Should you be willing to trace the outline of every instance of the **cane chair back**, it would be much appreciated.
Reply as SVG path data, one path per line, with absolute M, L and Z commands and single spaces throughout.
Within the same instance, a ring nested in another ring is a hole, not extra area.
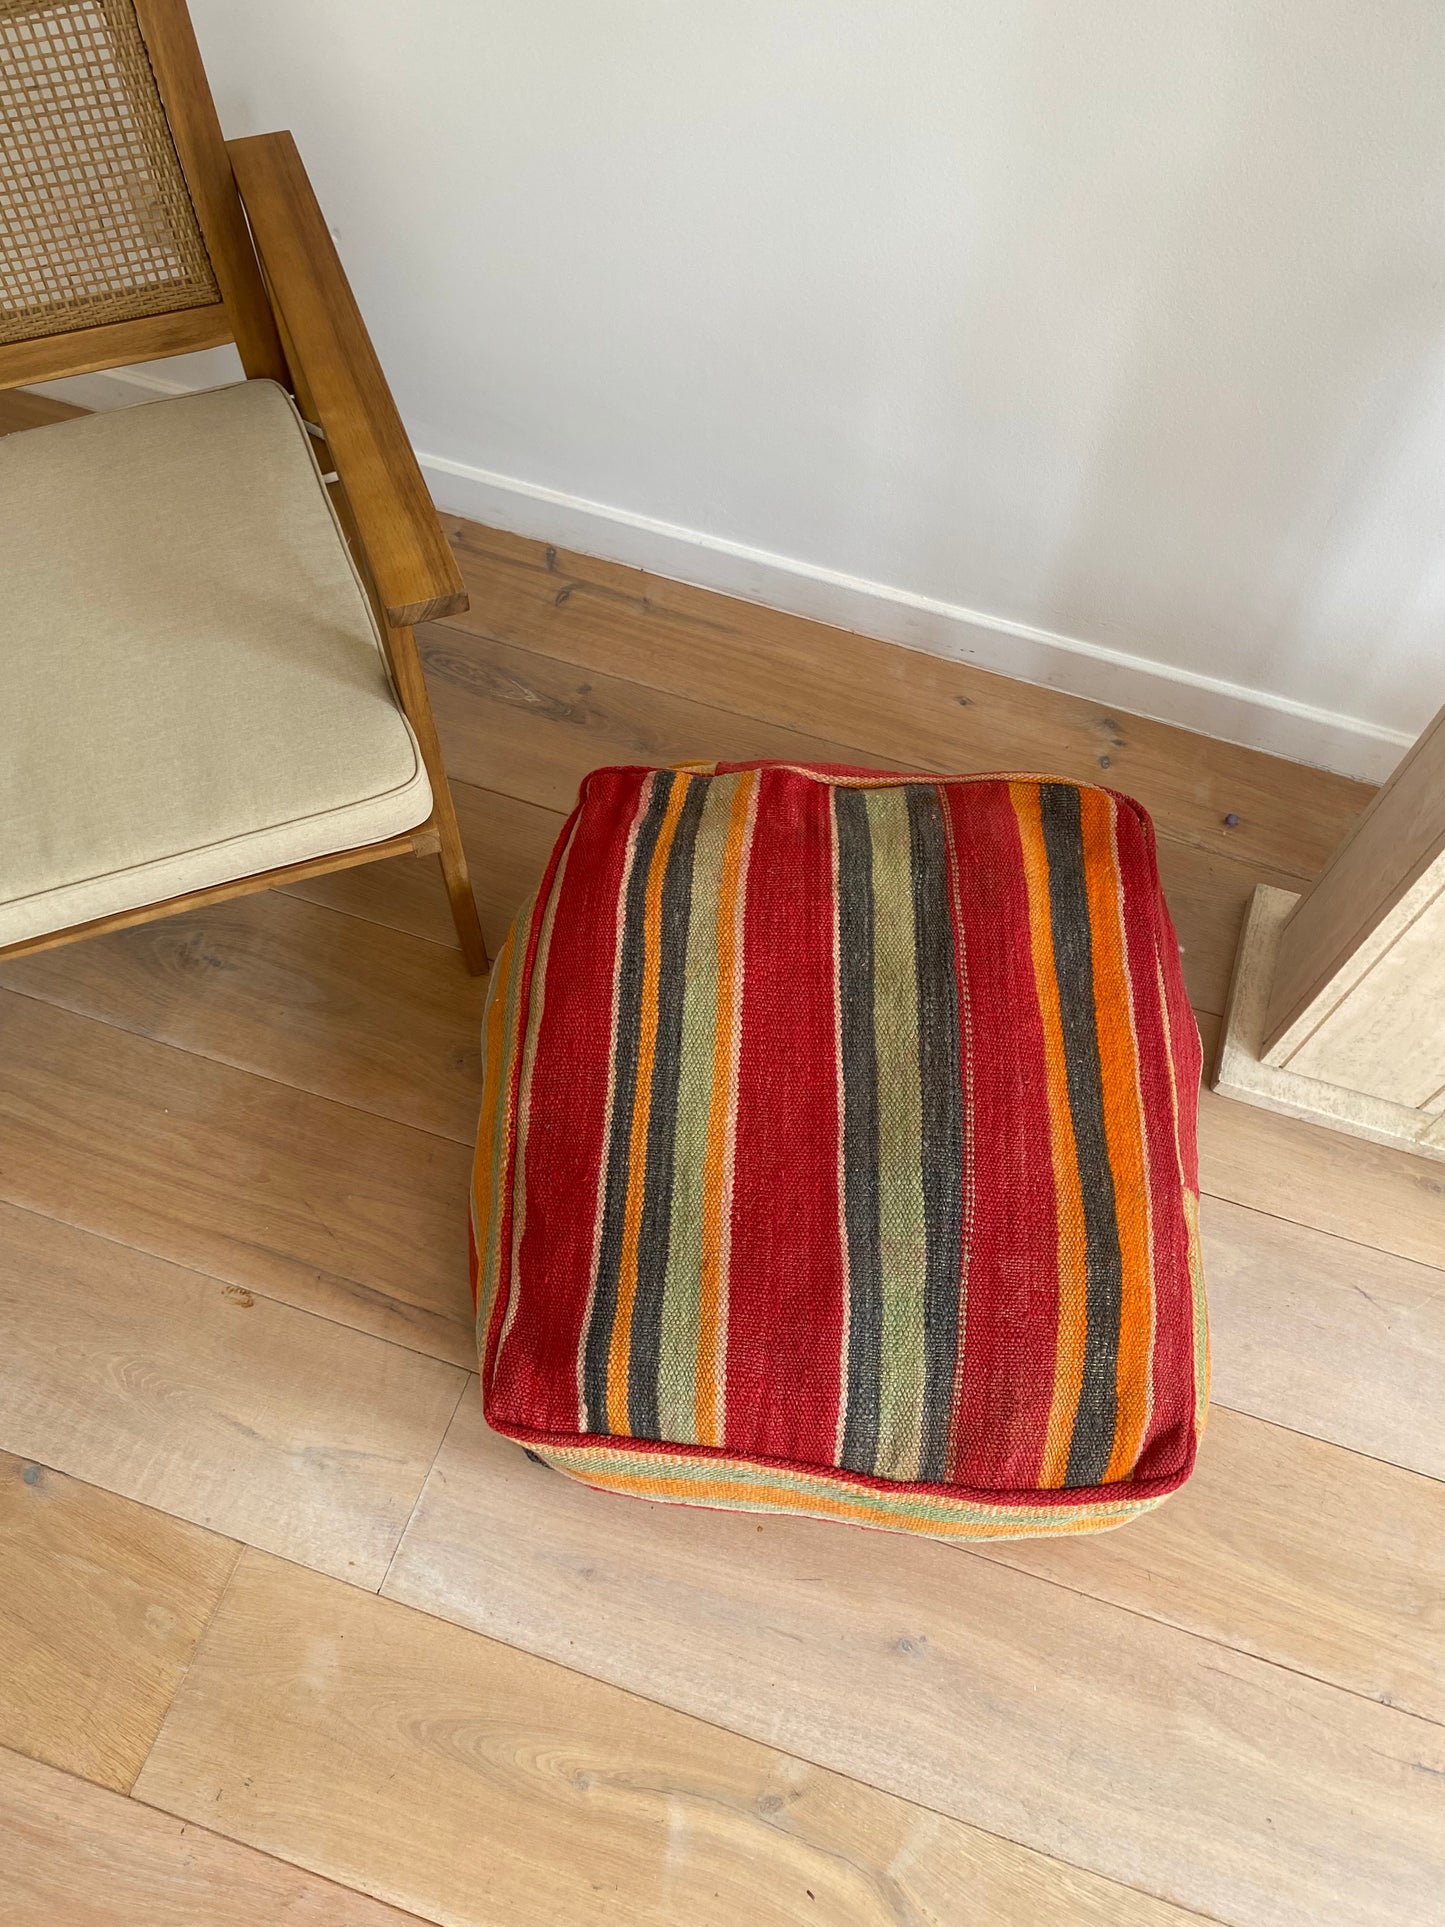
M 0 0 L 0 343 L 217 304 L 221 297 L 130 0 Z

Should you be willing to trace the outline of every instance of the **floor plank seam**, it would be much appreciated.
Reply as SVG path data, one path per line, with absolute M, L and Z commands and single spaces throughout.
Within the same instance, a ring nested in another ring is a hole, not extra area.
M 949 1825 L 965 1827 L 977 1834 L 1005 1844 L 1052 1865 L 1099 1880 L 1120 1891 L 1136 1893 L 1178 1910 L 1186 1919 L 1196 1919 L 1213 1927 L 1256 1927 L 1253 1922 L 1206 1913 L 1177 1898 L 1122 1878 L 1102 1867 L 1067 1859 L 1059 1854 L 918 1797 L 881 1785 L 850 1769 L 770 1739 L 729 1726 L 708 1715 L 691 1712 L 647 1694 L 584 1671 L 563 1661 L 516 1646 L 494 1634 L 461 1625 L 411 1601 L 398 1599 L 331 1574 L 321 1574 L 293 1559 L 252 1547 L 261 1556 L 308 1575 L 334 1581 L 393 1610 L 423 1618 L 465 1638 L 521 1654 L 524 1658 L 655 1708 L 668 1715 L 726 1737 L 762 1747 L 777 1756 L 856 1786 L 915 1812 L 929 1815 Z M 159 1806 L 142 1798 L 138 1801 L 187 1824 L 198 1824 L 176 1809 Z M 300 1860 L 288 1862 L 325 1879 L 334 1879 L 319 1868 Z M 164 1719 L 146 1759 L 164 1734 Z M 240 1564 L 239 1558 L 225 1589 L 228 1593 Z M 207 1632 L 219 1612 L 221 1600 L 208 1620 Z M 198 1642 L 192 1664 L 199 1656 L 203 1642 Z M 369 1889 L 351 1888 L 347 1891 L 370 1893 Z M 240 1836 L 222 1835 L 237 1840 Z
M 417 1495 L 398 1534 L 387 1563 L 386 1569 L 376 1587 L 360 1589 L 373 1592 L 379 1597 L 385 1596 L 385 1588 L 408 1529 L 422 1501 L 448 1435 L 465 1398 L 476 1381 L 476 1373 L 465 1376 L 456 1401 L 439 1438 L 430 1462 L 418 1488 Z
M 996 1565 L 1069 1594 L 1152 1624 L 1158 1625 L 1218 1651 L 1231 1653 L 1251 1663 L 1267 1666 L 1323 1688 L 1419 1721 L 1428 1728 L 1445 1730 L 1445 1721 L 1345 1684 L 1298 1666 L 1204 1632 L 1111 1597 L 1105 1596 L 1028 1566 L 1014 1564 L 980 1546 L 960 1545 L 957 1549 L 972 1558 Z
M 440 1142 L 470 1147 L 475 1141 L 475 1128 L 455 1136 L 323 1090 L 272 1075 L 218 1053 L 194 1049 L 141 1028 L 86 1011 L 64 1001 L 8 983 L 0 975 L 0 989 L 10 995 L 25 997 L 47 1008 L 64 1012 L 74 1019 L 143 1039 L 158 1047 L 220 1065 L 229 1070 L 287 1090 L 292 1090 L 402 1129 L 414 1131 Z M 328 906 L 314 903 L 313 907 L 336 916 L 347 915 Z M 292 901 L 311 901 L 293 897 Z M 410 932 L 397 933 L 411 937 Z
M 1378 1465 L 1409 1478 L 1424 1480 L 1433 1486 L 1445 1485 L 1445 1474 L 1438 1474 L 1370 1452 L 1348 1442 L 1290 1424 L 1276 1417 L 1221 1400 L 1210 1399 L 1210 1411 L 1226 1411 L 1236 1416 L 1344 1453 L 1367 1463 Z M 1201 1444 L 1201 1452 L 1208 1446 Z
M 1440 1273 L 1442 1279 L 1441 1290 L 1445 1292 L 1445 1262 L 1437 1264 L 1432 1261 L 1399 1251 L 1395 1247 L 1382 1245 L 1316 1224 L 1303 1217 L 1291 1217 L 1262 1205 L 1245 1201 L 1225 1191 L 1211 1189 L 1207 1180 L 1201 1178 L 1200 1196 L 1210 1198 L 1239 1210 L 1365 1251 L 1377 1252 L 1384 1256 L 1427 1271 Z M 1205 1286 L 1208 1291 L 1207 1250 Z M 1407 1153 L 1392 1153 L 1403 1157 Z
M 0 1204 L 33 1218 L 71 1230 L 119 1250 L 134 1252 L 137 1256 L 192 1275 L 225 1290 L 237 1289 L 236 1281 L 207 1270 L 204 1266 L 175 1258 L 69 1218 L 64 1218 L 8 1195 L 0 1177 Z M 382 1334 L 278 1295 L 258 1284 L 248 1283 L 243 1288 L 253 1298 L 393 1349 L 455 1369 L 465 1375 L 474 1375 L 474 1366 Z M 339 1273 L 330 1274 L 342 1283 L 378 1297 L 388 1296 Z M 404 1307 L 399 1298 L 390 1301 Z
M 459 945 L 447 943 L 443 938 L 429 936 L 424 932 L 393 923 L 342 904 L 323 902 L 308 893 L 307 882 L 325 882 L 330 874 L 347 874 L 342 873 L 324 873 L 318 878 L 304 880 L 299 884 L 274 886 L 277 893 L 300 901 L 304 901 L 356 922 L 371 924 L 456 956 L 459 970 L 463 968 Z M 386 860 L 397 862 L 412 860 L 401 857 Z
M 1158 821 L 1158 813 L 1150 811 L 1156 834 L 1161 840 L 1216 856 L 1299 883 L 1303 890 L 1313 881 L 1315 872 L 1305 874 L 1285 864 L 1273 864 L 1235 853 L 1222 840 L 1172 828 Z M 809 733 L 797 723 L 780 721 L 711 697 L 702 700 L 668 684 L 649 683 L 614 666 L 605 672 L 610 679 L 637 689 L 676 696 L 679 700 L 697 702 L 720 713 L 806 739 Z M 530 639 L 524 642 L 494 633 L 491 629 L 466 625 L 455 618 L 441 618 L 434 626 L 486 642 L 499 649 L 515 649 L 586 676 L 601 673 Z M 904 773 L 916 772 L 925 777 L 992 773 L 987 770 L 958 769 L 957 765 L 922 761 L 904 766 Z M 884 753 L 853 744 L 839 744 L 860 759 L 856 767 L 897 768 L 897 759 L 891 758 L 880 764 L 875 760 Z M 931 651 L 915 650 L 909 652 L 934 661 Z M 602 595 L 615 595 L 596 584 L 587 584 Z M 807 764 L 815 759 L 803 755 L 795 760 Z
M 153 1752 L 183 1686 L 202 1649 L 206 1638 L 225 1599 L 230 1591 L 242 1556 L 247 1547 L 243 1541 L 231 1540 L 234 1552 L 224 1585 L 220 1587 L 189 1657 L 181 1671 L 144 1756 L 124 1793 L 124 1798 L 134 1798 L 133 1790 Z M 217 1538 L 230 1538 L 227 1534 L 216 1534 Z M 130 1501 L 137 1505 L 145 1502 Z M 177 1515 L 163 1514 L 169 1518 Z
M 1323 1687 L 1399 1712 L 1408 1712 L 1431 1726 L 1445 1724 L 1429 1715 L 1413 1713 L 1411 1708 L 1398 1706 L 1392 1701 L 1325 1677 L 1302 1666 L 1294 1666 L 1245 1646 L 1181 1625 L 1177 1619 L 1126 1604 L 1079 1585 L 1071 1584 L 1065 1579 L 1041 1573 L 984 1549 L 961 1546 L 954 1549 L 994 1565 L 1004 1567 L 1035 1581 L 1053 1586 L 1074 1596 L 1089 1599 L 1112 1610 L 1155 1624 L 1164 1626 L 1203 1643 L 1314 1682 Z M 391 1598 L 386 1589 L 406 1534 L 425 1495 L 428 1484 L 463 1401 L 476 1383 L 476 1374 L 450 1360 L 438 1359 L 432 1354 L 402 1345 L 399 1341 L 384 1338 L 318 1312 L 257 1291 L 255 1295 L 274 1305 L 278 1305 L 319 1322 L 373 1341 L 456 1369 L 462 1376 L 462 1382 L 417 1490 L 416 1496 L 401 1526 L 388 1556 L 384 1572 L 376 1585 L 368 1585 L 331 1572 L 326 1576 L 337 1577 L 357 1590 Z M 1364 1452 L 1335 1440 L 1321 1439 L 1315 1434 L 1301 1431 L 1240 1407 L 1221 1404 L 1218 1409 L 1229 1411 L 1252 1422 L 1272 1426 L 1276 1429 L 1309 1439 L 1330 1448 L 1372 1463 L 1376 1463 L 1409 1477 L 1427 1479 L 1433 1486 L 1442 1483 L 1430 1474 Z M 172 1260 L 161 1259 L 160 1262 L 174 1266 L 223 1289 L 227 1282 L 197 1267 L 177 1264 Z M 128 1493 L 116 1492 L 117 1496 L 190 1524 L 199 1523 L 160 1507 L 149 1506 L 147 1501 L 137 1499 Z M 63 1224 L 68 1222 L 21 1204 L 12 1203 L 11 1208 L 47 1222 Z M 455 1625 L 461 1623 L 410 1601 L 395 1601 L 446 1624 Z M 138 1250 L 121 1240 L 110 1238 L 105 1234 L 86 1230 L 84 1234 L 121 1249 Z M 246 1539 L 233 1539 L 238 1548 L 247 1546 L 273 1557 L 284 1557 Z M 99 1490 L 112 1491 L 116 1489 L 91 1480 L 80 1480 L 81 1483 L 94 1484 Z M 325 1572 L 324 1568 L 307 1566 L 303 1561 L 292 1561 L 304 1570 Z M 498 1643 L 511 1646 L 512 1642 L 492 1633 L 480 1636 L 497 1639 Z M 77 1476 L 62 1467 L 54 1467 L 55 1471 L 68 1478 Z M 576 1671 L 584 1677 L 596 1677 L 578 1668 L 567 1668 Z M 218 1533 L 220 1537 L 232 1538 L 230 1533 Z M 518 1646 L 512 1650 L 526 1651 L 530 1649 Z M 142 1256 L 155 1256 L 143 1251 Z M 216 1531 L 213 1526 L 204 1530 Z

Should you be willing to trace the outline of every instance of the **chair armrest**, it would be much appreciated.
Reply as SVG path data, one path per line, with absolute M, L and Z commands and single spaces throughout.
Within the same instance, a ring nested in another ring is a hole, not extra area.
M 291 133 L 279 132 L 229 141 L 227 151 L 270 293 L 281 321 L 294 376 L 325 437 L 351 507 L 380 600 L 392 627 L 402 628 L 466 609 L 469 599 Z

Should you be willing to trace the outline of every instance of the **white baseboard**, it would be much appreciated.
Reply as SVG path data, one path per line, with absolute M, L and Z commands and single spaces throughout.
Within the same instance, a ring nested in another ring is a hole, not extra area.
M 1272 694 L 843 573 L 588 500 L 421 451 L 418 458 L 438 508 L 520 535 L 620 563 L 1078 696 L 1116 708 L 1375 783 L 1384 780 L 1414 739 L 1408 734 Z M 110 408 L 185 390 L 149 371 L 116 370 L 47 385 L 46 391 L 91 408 Z
M 148 368 L 120 369 L 63 378 L 35 386 L 35 391 L 73 404 L 78 407 L 100 411 L 195 391 L 196 384 L 175 381 L 154 373 Z
M 1199 673 L 1181 670 L 1088 642 L 641 516 L 422 452 L 420 464 L 438 507 L 483 523 L 733 596 L 1082 697 L 1125 711 L 1372 782 L 1383 781 L 1415 738 L 1410 735 Z

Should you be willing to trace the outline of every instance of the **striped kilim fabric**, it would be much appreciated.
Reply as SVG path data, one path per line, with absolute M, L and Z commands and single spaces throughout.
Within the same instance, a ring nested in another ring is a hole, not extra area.
M 587 1483 L 660 1500 L 803 1513 L 948 1538 L 1095 1530 L 1152 1506 L 1189 1476 L 1205 1411 L 1207 1344 L 1198 1251 L 1195 1119 L 1201 1055 L 1143 809 L 1111 791 L 1030 774 L 923 779 L 797 765 L 595 771 L 495 966 L 485 1021 L 485 1093 L 475 1172 L 474 1253 L 485 1409 L 491 1425 Z

